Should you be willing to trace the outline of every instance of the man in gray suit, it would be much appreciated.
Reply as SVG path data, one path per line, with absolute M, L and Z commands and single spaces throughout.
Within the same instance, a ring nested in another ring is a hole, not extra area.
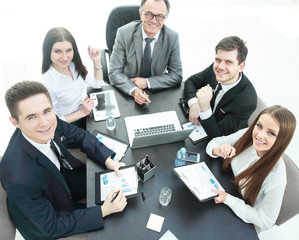
M 171 87 L 180 84 L 182 80 L 182 68 L 180 56 L 179 39 L 177 33 L 164 25 L 164 23 L 168 15 L 170 6 L 168 0 L 142 0 L 139 12 L 141 20 L 134 21 L 118 29 L 110 62 L 110 71 L 109 76 L 110 80 L 113 84 L 124 92 L 134 97 L 135 102 L 141 105 L 150 102 L 149 96 L 142 90 L 146 88 L 154 90 Z M 149 43 L 147 38 L 150 38 Z

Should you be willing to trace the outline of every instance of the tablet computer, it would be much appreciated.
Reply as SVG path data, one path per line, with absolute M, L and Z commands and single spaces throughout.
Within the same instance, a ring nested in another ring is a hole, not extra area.
M 111 191 L 115 190 L 119 190 L 128 198 L 137 196 L 138 192 L 138 177 L 137 170 L 135 165 L 131 165 L 120 168 L 121 176 L 122 177 L 118 177 L 115 172 L 116 171 L 110 170 L 106 170 L 99 172 L 95 172 L 95 204 L 99 205 L 104 202 L 107 196 Z

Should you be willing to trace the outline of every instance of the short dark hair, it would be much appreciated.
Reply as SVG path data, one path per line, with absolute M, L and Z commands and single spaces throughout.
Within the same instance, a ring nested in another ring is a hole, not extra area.
M 75 69 L 76 69 L 78 73 L 78 77 L 80 74 L 84 80 L 88 72 L 87 71 L 81 60 L 75 39 L 67 29 L 61 27 L 57 27 L 49 30 L 46 35 L 43 43 L 42 50 L 43 54 L 42 67 L 42 72 L 43 74 L 48 71 L 51 65 L 51 53 L 53 46 L 56 42 L 60 42 L 67 41 L 71 43 L 74 51 L 73 61 L 75 65 Z
M 219 42 L 215 48 L 216 55 L 218 51 L 218 50 L 231 51 L 235 49 L 239 50 L 238 51 L 237 58 L 239 64 L 240 64 L 245 61 L 248 53 L 248 48 L 247 50 L 246 42 L 236 36 L 231 36 L 223 39 Z
M 163 1 L 165 3 L 167 10 L 167 15 L 168 15 L 170 8 L 170 4 L 168 0 L 154 0 L 157 1 Z M 140 6 L 140 7 L 142 10 L 145 3 L 147 0 L 142 0 Z
M 47 89 L 42 83 L 34 81 L 23 81 L 15 84 L 9 88 L 6 92 L 5 97 L 5 101 L 8 109 L 12 117 L 18 120 L 18 117 L 20 113 L 18 106 L 19 102 L 33 96 L 40 94 L 45 94 L 46 96 L 49 100 L 52 106 L 51 98 L 49 93 Z

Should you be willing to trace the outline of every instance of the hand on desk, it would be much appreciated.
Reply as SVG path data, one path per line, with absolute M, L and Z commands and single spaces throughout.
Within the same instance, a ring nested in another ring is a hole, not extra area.
M 143 89 L 148 88 L 148 86 L 147 79 L 145 78 L 139 77 L 135 77 L 137 78 L 130 78 L 130 79 L 138 88 Z
M 147 104 L 151 102 L 149 98 L 149 94 L 148 96 L 145 92 L 138 88 L 136 88 L 132 93 L 133 98 L 134 96 L 134 101 L 139 104 L 141 105 L 143 104 Z
M 125 208 L 127 204 L 127 200 L 126 198 L 120 190 L 113 190 L 115 191 L 111 191 L 107 196 L 102 206 L 101 205 L 102 212 L 102 216 L 104 217 L 113 213 L 120 212 Z M 114 195 L 117 194 L 118 192 L 118 196 L 113 200 L 112 200 Z
M 218 203 L 222 203 L 226 200 L 227 194 L 227 193 L 223 191 L 213 190 L 212 191 L 217 194 L 219 194 L 217 195 L 219 196 L 214 198 L 214 201 L 217 205 Z
M 197 103 L 195 103 L 191 105 L 189 112 L 189 121 L 196 125 L 200 125 L 198 118 L 199 116 L 199 111 L 200 109 Z
M 113 160 L 109 157 L 105 162 L 105 167 L 106 165 L 107 169 L 114 170 L 117 176 L 120 177 L 121 177 L 121 172 L 120 174 L 119 168 L 125 166 L 125 163 L 119 162 L 117 162 Z
M 236 149 L 232 146 L 229 144 L 225 144 L 221 146 L 214 147 L 212 151 L 212 154 L 216 156 L 219 156 L 225 159 L 227 158 L 231 158 L 236 155 Z

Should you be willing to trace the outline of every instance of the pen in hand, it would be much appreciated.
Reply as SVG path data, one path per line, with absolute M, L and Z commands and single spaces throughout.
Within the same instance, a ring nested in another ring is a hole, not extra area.
M 142 87 L 141 86 L 141 90 L 143 94 L 147 94 L 146 93 Z M 148 102 L 146 98 L 145 101 L 148 106 Z
M 114 194 L 110 202 L 112 203 L 117 197 L 118 196 L 120 191 L 118 191 L 118 192 Z

